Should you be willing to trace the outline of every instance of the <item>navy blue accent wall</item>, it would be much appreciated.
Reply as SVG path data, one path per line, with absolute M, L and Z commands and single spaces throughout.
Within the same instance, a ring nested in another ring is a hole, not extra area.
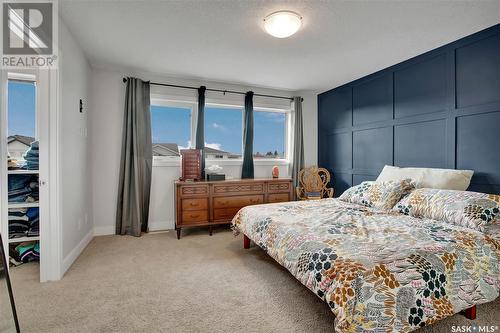
M 385 164 L 407 167 L 421 167 L 471 169 L 475 171 L 469 190 L 500 194 L 500 24 L 416 57 L 318 95 L 318 164 L 332 171 L 336 197 L 344 190 L 363 181 L 376 179 Z

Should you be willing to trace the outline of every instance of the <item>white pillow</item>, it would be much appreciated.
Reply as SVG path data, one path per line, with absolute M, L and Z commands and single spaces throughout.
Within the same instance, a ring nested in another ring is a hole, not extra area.
M 449 190 L 456 190 L 465 191 L 469 185 L 474 171 L 470 170 L 441 169 L 433 168 L 403 168 L 386 165 L 376 180 L 377 182 L 384 181 L 399 181 L 410 178 L 415 182 L 417 188 L 429 188 Z

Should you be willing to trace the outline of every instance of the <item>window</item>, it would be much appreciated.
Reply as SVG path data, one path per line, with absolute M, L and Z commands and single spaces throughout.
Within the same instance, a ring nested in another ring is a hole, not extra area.
M 153 99 L 151 109 L 153 156 L 160 160 L 166 157 L 180 157 L 180 149 L 194 148 L 196 125 L 196 117 L 195 112 L 197 105 L 193 102 L 180 102 L 163 99 Z M 242 160 L 243 142 L 243 107 L 214 104 L 207 104 L 205 108 L 204 130 L 205 140 L 205 157 L 209 160 L 227 161 Z M 286 159 L 288 129 L 288 112 L 284 110 L 254 109 L 254 159 Z
M 27 150 L 32 142 L 36 140 L 36 86 L 34 81 L 8 80 L 8 81 L 8 149 L 10 157 L 19 160 L 23 160 L 23 155 Z
M 205 106 L 205 144 L 206 148 L 205 153 L 207 159 L 241 158 L 242 148 L 242 109 L 225 107 Z
M 154 156 L 180 157 L 179 150 L 191 147 L 192 108 L 188 106 L 172 106 L 152 105 L 150 109 L 151 113 L 153 153 Z
M 276 112 L 262 111 L 254 110 L 254 157 L 257 158 L 265 158 L 282 159 L 286 158 L 286 144 L 285 146 L 286 138 L 286 113 L 282 112 Z

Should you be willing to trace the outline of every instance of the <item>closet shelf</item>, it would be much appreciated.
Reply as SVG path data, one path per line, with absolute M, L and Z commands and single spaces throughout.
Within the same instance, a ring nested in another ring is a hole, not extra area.
M 40 237 L 38 236 L 34 236 L 30 237 L 26 237 L 14 238 L 8 240 L 9 243 L 18 243 L 30 241 L 39 241 Z
M 39 174 L 39 170 L 30 170 L 19 169 L 15 170 L 8 170 L 8 174 Z
M 36 202 L 32 203 L 9 203 L 8 206 L 9 209 L 29 208 L 35 207 L 39 207 L 39 202 Z

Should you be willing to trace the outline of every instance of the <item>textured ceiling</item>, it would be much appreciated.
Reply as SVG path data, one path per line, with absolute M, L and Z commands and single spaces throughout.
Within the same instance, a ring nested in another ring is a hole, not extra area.
M 92 65 L 123 67 L 184 77 L 294 90 L 329 89 L 389 66 L 493 25 L 500 23 L 500 1 L 271 1 L 237 0 L 215 1 L 206 0 L 190 1 L 76 1 L 64 0 L 59 2 L 62 18 L 84 50 Z M 298 12 L 303 16 L 303 28 L 295 35 L 286 39 L 277 39 L 265 34 L 261 19 L 272 11 L 286 9 Z

